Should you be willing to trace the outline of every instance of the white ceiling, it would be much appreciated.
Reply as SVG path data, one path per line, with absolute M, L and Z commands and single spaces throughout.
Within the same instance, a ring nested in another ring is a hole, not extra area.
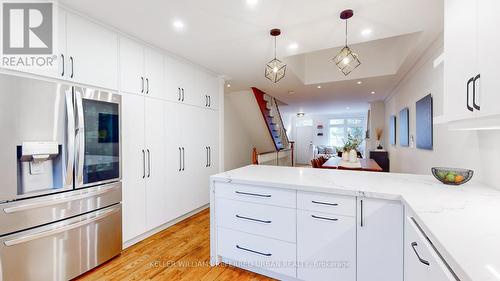
M 295 112 L 299 109 L 313 113 L 332 113 L 349 107 L 351 111 L 365 109 L 368 101 L 384 99 L 399 80 L 443 29 L 443 0 L 209 0 L 144 0 L 140 1 L 124 0 L 59 0 L 63 4 L 134 36 L 190 60 L 227 77 L 232 86 L 227 91 L 240 90 L 255 86 L 290 105 L 282 107 L 284 112 Z M 354 9 L 354 16 L 349 22 L 349 44 L 359 53 L 362 65 L 347 77 L 341 77 L 335 68 L 328 64 L 338 48 L 344 44 L 344 22 L 339 19 L 339 12 L 347 8 Z M 273 57 L 273 41 L 269 34 L 271 28 L 282 28 L 282 34 L 278 39 L 278 56 L 289 64 L 286 77 L 276 85 L 264 78 L 264 64 Z M 173 21 L 182 21 L 185 27 L 180 31 L 173 27 Z M 369 36 L 363 36 L 360 31 L 371 28 L 372 32 Z M 294 42 L 299 45 L 295 51 L 287 47 Z M 322 89 L 316 89 L 315 83 L 322 83 Z M 362 87 L 357 87 L 357 80 L 363 80 Z M 293 96 L 287 93 L 295 90 Z

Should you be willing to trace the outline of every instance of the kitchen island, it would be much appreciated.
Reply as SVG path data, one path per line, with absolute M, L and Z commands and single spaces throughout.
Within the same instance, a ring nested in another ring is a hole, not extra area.
M 497 216 L 500 212 L 500 191 L 472 181 L 460 187 L 442 185 L 431 176 L 387 173 L 381 173 L 253 165 L 211 176 L 211 255 L 213 264 L 225 262 L 262 274 L 281 279 L 321 280 L 333 276 L 340 276 L 341 280 L 367 280 L 378 281 L 376 276 L 385 276 L 379 281 L 402 280 L 469 280 L 479 281 L 500 280 L 500 224 Z M 327 268 L 303 266 L 311 262 L 326 262 L 330 264 Z M 332 246 L 335 251 L 321 251 Z M 331 227 L 326 222 L 339 223 Z M 319 258 L 315 261 L 315 252 Z

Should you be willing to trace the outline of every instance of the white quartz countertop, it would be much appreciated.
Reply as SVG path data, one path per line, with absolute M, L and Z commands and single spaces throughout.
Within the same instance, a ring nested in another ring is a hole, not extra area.
M 212 181 L 226 181 L 230 180 L 235 183 L 260 185 L 306 191 L 321 192 L 394 200 L 400 200 L 415 213 L 415 218 L 424 230 L 438 250 L 462 281 L 500 281 L 500 190 L 483 185 L 472 180 L 461 186 L 451 186 L 443 185 L 431 176 L 402 174 L 303 168 L 265 166 L 251 165 L 212 176 Z

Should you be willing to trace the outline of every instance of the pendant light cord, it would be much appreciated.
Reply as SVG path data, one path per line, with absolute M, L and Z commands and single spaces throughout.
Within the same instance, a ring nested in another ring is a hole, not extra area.
M 275 41 L 274 44 L 275 42 L 274 47 L 274 57 L 276 60 L 276 52 L 277 46 L 276 48 L 277 45 L 276 40 L 277 42 L 276 37 L 275 35 L 274 37 Z
M 345 46 L 347 47 L 348 31 L 348 26 L 347 28 L 348 20 L 347 18 L 345 21 Z

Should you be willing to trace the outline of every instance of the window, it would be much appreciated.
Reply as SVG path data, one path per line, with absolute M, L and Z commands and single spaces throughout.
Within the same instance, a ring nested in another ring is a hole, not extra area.
M 364 118 L 360 117 L 352 117 L 348 118 L 337 118 L 329 120 L 329 142 L 332 147 L 340 148 L 344 146 L 344 143 L 347 139 L 348 135 L 351 135 L 357 138 L 364 139 Z M 364 151 L 364 141 L 360 146 L 359 151 L 362 152 Z

